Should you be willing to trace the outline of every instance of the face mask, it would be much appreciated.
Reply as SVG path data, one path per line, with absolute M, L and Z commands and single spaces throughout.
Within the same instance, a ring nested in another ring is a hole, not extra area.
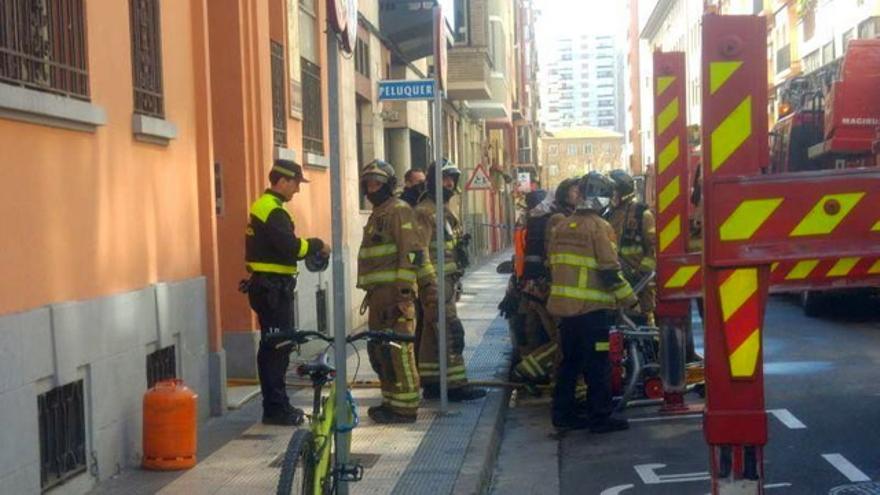
M 384 186 L 380 189 L 372 193 L 367 193 L 366 196 L 368 200 L 371 204 L 375 206 L 379 206 L 392 196 L 388 186 Z
M 602 206 L 603 208 L 607 208 L 610 202 L 609 198 L 605 197 L 598 197 L 597 200 Z
M 443 199 L 444 203 L 448 202 L 455 194 L 454 190 L 444 188 L 443 191 Z

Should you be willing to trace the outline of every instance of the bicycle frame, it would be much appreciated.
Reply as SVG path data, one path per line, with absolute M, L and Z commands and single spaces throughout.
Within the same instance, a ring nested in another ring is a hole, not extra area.
M 321 495 L 327 493 L 335 493 L 337 480 L 332 469 L 335 462 L 331 462 L 331 454 L 335 455 L 339 450 L 340 435 L 336 435 L 341 430 L 347 428 L 353 428 L 354 416 L 353 405 L 350 401 L 346 402 L 347 406 L 346 416 L 350 425 L 339 427 L 336 423 L 336 398 L 337 390 L 334 381 L 329 381 L 329 391 L 327 395 L 322 394 L 324 386 L 319 384 L 314 386 L 313 405 L 313 413 L 310 419 L 310 430 L 313 435 L 316 452 L 313 495 Z

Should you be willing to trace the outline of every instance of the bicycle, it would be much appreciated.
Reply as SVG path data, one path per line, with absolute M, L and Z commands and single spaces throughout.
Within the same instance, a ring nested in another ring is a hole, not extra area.
M 281 495 L 290 495 L 296 482 L 299 488 L 296 493 L 320 495 L 325 494 L 335 494 L 339 482 L 357 482 L 363 478 L 364 468 L 359 464 L 339 464 L 337 456 L 340 446 L 344 446 L 347 452 L 349 445 L 340 445 L 341 434 L 349 432 L 359 425 L 359 418 L 356 404 L 352 396 L 350 387 L 346 387 L 346 424 L 340 425 L 336 423 L 336 403 L 335 368 L 329 364 L 329 351 L 333 346 L 333 337 L 312 331 L 297 331 L 292 334 L 290 340 L 283 341 L 275 347 L 291 346 L 313 340 L 322 340 L 329 345 L 315 360 L 297 366 L 297 376 L 310 379 L 313 389 L 313 402 L 308 429 L 298 429 L 291 437 L 283 459 L 276 494 Z M 346 337 L 346 345 L 362 340 L 369 339 L 390 342 L 414 342 L 414 336 L 386 332 L 364 331 Z M 323 388 L 329 384 L 329 393 L 323 396 Z

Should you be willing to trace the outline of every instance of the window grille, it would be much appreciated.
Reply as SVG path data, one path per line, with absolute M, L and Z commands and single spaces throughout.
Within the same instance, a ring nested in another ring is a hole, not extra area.
M 159 382 L 165 380 L 172 379 L 177 377 L 176 368 L 176 347 L 172 345 L 153 352 L 146 356 L 147 388 L 151 388 Z
M 70 384 L 55 388 L 38 396 L 38 414 L 41 479 L 41 487 L 44 492 L 65 482 L 86 470 L 84 396 L 83 381 L 79 380 Z
M 87 42 L 83 0 L 3 0 L 0 4 L 0 82 L 89 101 L 90 93 L 88 71 Z
M 160 24 L 159 0 L 129 0 L 130 11 L 132 46 L 132 60 L 134 95 L 134 109 L 136 113 L 164 119 L 164 103 L 162 77 Z
M 285 94 L 285 67 L 284 48 L 282 44 L 275 41 L 271 41 L 271 67 L 272 89 L 273 127 L 273 141 L 275 146 L 283 148 L 287 148 L 287 116 Z
M 303 149 L 308 152 L 324 155 L 324 140 L 322 106 L 321 75 L 319 66 L 303 58 L 302 63 L 303 109 Z

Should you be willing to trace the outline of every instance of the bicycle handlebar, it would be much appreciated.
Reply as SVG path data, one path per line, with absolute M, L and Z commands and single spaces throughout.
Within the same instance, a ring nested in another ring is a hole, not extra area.
M 320 340 L 330 344 L 334 343 L 334 337 L 315 331 L 308 330 L 304 331 L 285 332 L 280 334 L 276 334 L 276 338 L 284 339 L 274 346 L 277 349 L 297 343 L 304 343 L 310 340 Z M 410 343 L 415 342 L 415 336 L 391 332 L 367 331 L 362 331 L 346 337 L 346 343 L 352 343 L 361 340 L 369 339 L 387 342 L 405 342 Z

